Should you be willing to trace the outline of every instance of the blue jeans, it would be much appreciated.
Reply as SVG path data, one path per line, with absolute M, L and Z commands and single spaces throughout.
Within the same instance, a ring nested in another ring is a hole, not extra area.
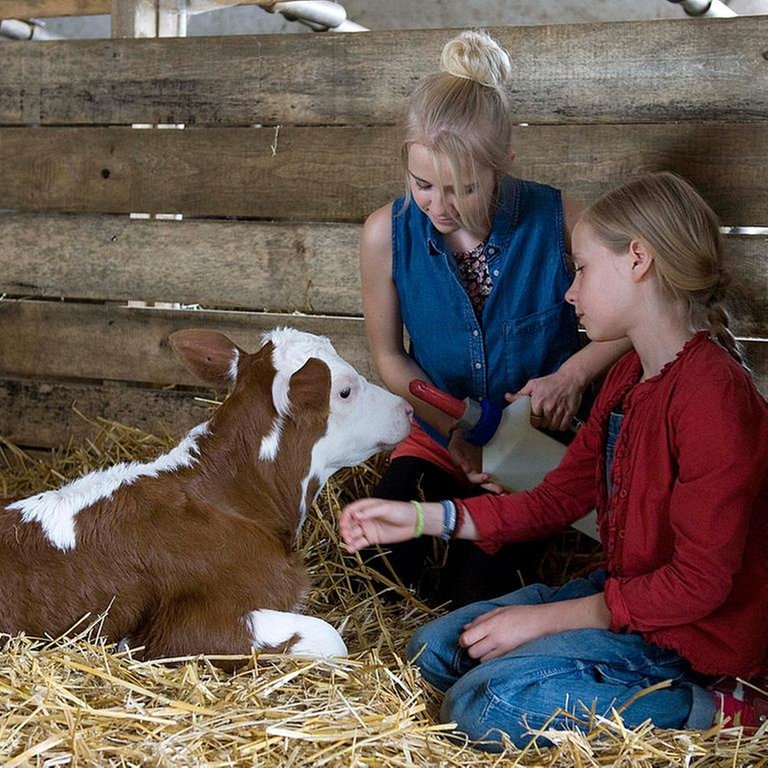
M 443 722 L 456 722 L 457 729 L 474 740 L 487 742 L 479 746 L 492 752 L 502 747 L 500 732 L 505 733 L 520 748 L 532 739 L 529 729 L 553 728 L 588 729 L 589 711 L 610 717 L 612 708 L 618 709 L 640 691 L 658 682 L 672 680 L 671 686 L 640 696 L 620 713 L 624 723 L 633 728 L 649 719 L 658 727 L 702 729 L 712 726 L 717 711 L 712 694 L 705 689 L 706 681 L 690 669 L 688 663 L 672 651 L 647 643 L 638 633 L 620 634 L 606 630 L 582 629 L 542 637 L 519 646 L 502 657 L 479 664 L 457 644 L 464 625 L 476 617 L 499 606 L 544 604 L 582 597 L 602 592 L 606 573 L 599 571 L 584 579 L 576 579 L 557 589 L 535 584 L 493 600 L 470 604 L 425 625 L 412 637 L 406 653 L 415 660 L 425 679 L 445 694 L 440 717 Z

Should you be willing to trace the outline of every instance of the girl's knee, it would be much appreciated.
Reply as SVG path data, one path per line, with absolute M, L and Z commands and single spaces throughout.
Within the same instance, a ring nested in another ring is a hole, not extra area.
M 519 748 L 525 746 L 531 739 L 525 719 L 525 713 L 502 705 L 486 683 L 475 686 L 466 686 L 456 685 L 446 693 L 441 709 L 440 720 L 446 723 L 450 722 L 455 723 L 457 732 L 465 735 L 481 749 L 492 752 L 500 751 L 509 743 Z
M 418 628 L 409 641 L 406 648 L 406 658 L 411 661 L 422 655 L 429 647 L 429 637 L 431 633 L 428 631 L 429 623 Z
M 455 637 L 449 636 L 432 626 L 435 622 L 422 627 L 413 635 L 406 649 L 407 659 L 413 662 L 419 669 L 426 680 L 439 690 L 445 691 L 461 676 L 462 672 L 457 666 L 460 650 Z
M 421 671 L 423 675 L 430 683 L 435 684 L 435 678 L 443 673 L 449 664 L 451 652 L 448 644 L 436 632 L 429 630 L 431 625 L 427 624 L 418 629 L 411 638 L 406 649 L 406 656 L 408 660 L 413 662 Z

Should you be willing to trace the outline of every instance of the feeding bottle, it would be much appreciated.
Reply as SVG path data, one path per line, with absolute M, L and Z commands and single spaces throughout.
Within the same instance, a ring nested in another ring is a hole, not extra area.
M 411 394 L 454 418 L 456 427 L 463 429 L 464 437 L 467 442 L 483 448 L 483 471 L 488 473 L 493 481 L 507 489 L 518 491 L 527 490 L 537 486 L 546 473 L 557 466 L 567 449 L 563 444 L 532 426 L 530 422 L 531 412 L 530 397 L 521 397 L 502 410 L 488 400 L 478 401 L 468 398 L 460 400 L 419 379 L 414 379 L 408 384 Z

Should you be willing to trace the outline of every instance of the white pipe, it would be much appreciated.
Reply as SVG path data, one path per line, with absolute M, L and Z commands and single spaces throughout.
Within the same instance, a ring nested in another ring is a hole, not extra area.
M 298 21 L 312 25 L 319 25 L 326 28 L 334 28 L 346 21 L 347 16 L 345 8 L 337 3 L 326 0 L 288 0 L 275 3 L 271 10 L 280 13 L 289 20 Z
M 332 32 L 357 32 L 370 31 L 369 29 L 348 19 L 346 21 L 330 30 Z
M 39 24 L 13 19 L 0 20 L 0 37 L 19 40 L 56 40 L 63 39 L 62 36 L 49 32 Z
M 255 3 L 264 10 L 271 13 L 281 13 L 287 20 L 300 22 L 308 26 L 315 31 L 324 31 L 347 32 L 368 31 L 368 29 L 349 20 L 345 8 L 340 3 L 329 0 L 275 0 L 269 1 Z M 193 15 L 239 5 L 238 0 L 188 0 L 187 13 Z
M 301 22 L 315 31 L 323 31 L 328 30 L 340 32 L 349 32 L 368 31 L 368 29 L 347 19 L 347 13 L 343 6 L 330 0 L 280 0 L 264 10 L 280 13 L 288 20 Z
M 706 18 L 718 18 L 735 17 L 739 14 L 729 8 L 725 3 L 720 0 L 668 0 L 671 2 L 681 5 L 686 14 L 690 16 Z

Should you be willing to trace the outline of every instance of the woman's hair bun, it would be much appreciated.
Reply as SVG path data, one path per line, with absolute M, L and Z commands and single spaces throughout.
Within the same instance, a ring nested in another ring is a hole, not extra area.
M 451 75 L 475 81 L 485 86 L 500 89 L 511 75 L 511 63 L 509 55 L 490 34 L 481 30 L 469 30 L 462 33 L 455 38 L 446 43 L 442 51 L 440 69 Z

